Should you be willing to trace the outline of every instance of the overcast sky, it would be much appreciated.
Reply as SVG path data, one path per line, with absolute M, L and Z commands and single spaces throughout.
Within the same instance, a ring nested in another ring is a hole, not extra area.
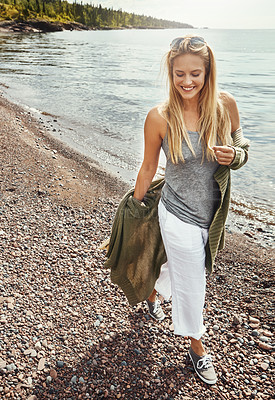
M 102 0 L 97 2 L 92 0 L 86 0 L 95 5 L 100 4 L 104 7 L 113 7 L 114 10 L 120 8 L 124 11 L 133 12 L 137 14 L 149 15 L 154 17 L 178 21 L 188 23 L 196 27 L 202 27 L 232 29 L 266 29 L 275 29 L 275 0 Z

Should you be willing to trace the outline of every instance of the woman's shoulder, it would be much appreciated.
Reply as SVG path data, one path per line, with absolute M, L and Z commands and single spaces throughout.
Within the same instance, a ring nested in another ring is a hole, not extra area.
M 156 122 L 160 124 L 165 124 L 167 123 L 163 115 L 161 110 L 161 106 L 158 105 L 154 107 L 148 112 L 147 117 Z
M 149 125 L 151 129 L 155 130 L 153 131 L 158 131 L 163 139 L 165 135 L 167 130 L 167 122 L 165 118 L 162 115 L 160 106 L 154 106 L 148 113 L 146 119 L 146 125 Z
M 234 97 L 231 93 L 223 91 L 222 91 L 220 92 L 219 93 L 219 98 L 224 106 L 230 111 L 230 107 L 231 108 L 237 107 L 237 105 L 236 101 Z
M 222 92 L 219 92 L 219 98 L 226 109 L 228 111 L 231 122 L 232 130 L 232 132 L 236 130 L 240 125 L 240 122 L 239 113 L 236 101 L 233 95 L 228 92 L 224 91 L 220 91 Z

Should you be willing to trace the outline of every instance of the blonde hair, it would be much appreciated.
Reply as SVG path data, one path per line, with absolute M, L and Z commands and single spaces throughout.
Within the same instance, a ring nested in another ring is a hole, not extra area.
M 205 82 L 199 96 L 198 107 L 199 115 L 198 126 L 198 130 L 202 144 L 203 154 L 203 160 L 205 155 L 208 160 L 213 160 L 214 158 L 212 147 L 218 143 L 222 145 L 231 143 L 231 124 L 229 114 L 218 95 L 216 79 L 216 65 L 214 55 L 211 49 L 202 38 L 196 42 L 196 36 L 188 35 L 179 40 L 179 46 L 173 46 L 165 58 L 165 65 L 168 73 L 169 97 L 167 101 L 159 106 L 160 115 L 167 121 L 169 126 L 168 133 L 168 142 L 171 159 L 175 165 L 180 161 L 184 162 L 184 158 L 182 152 L 182 143 L 184 139 L 195 157 L 195 154 L 184 122 L 182 109 L 185 102 L 175 87 L 173 79 L 173 67 L 174 59 L 179 56 L 186 53 L 198 55 L 203 60 L 205 68 Z

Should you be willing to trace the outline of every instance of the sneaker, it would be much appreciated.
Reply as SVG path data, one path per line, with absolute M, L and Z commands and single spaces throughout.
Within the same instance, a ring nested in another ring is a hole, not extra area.
M 195 371 L 202 381 L 203 381 L 208 384 L 215 384 L 217 381 L 217 377 L 212 363 L 212 359 L 210 355 L 199 356 L 193 351 L 191 347 L 190 347 L 189 351 L 189 355 L 194 367 Z
M 147 299 L 146 302 L 149 312 L 150 316 L 156 320 L 158 321 L 162 321 L 165 317 L 165 315 L 161 307 L 161 303 L 160 300 L 156 300 L 155 302 L 152 302 Z

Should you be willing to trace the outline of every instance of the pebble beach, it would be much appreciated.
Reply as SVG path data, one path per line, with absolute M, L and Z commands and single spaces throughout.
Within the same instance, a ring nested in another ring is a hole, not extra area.
M 167 317 L 160 323 L 150 318 L 143 303 L 133 307 L 129 305 L 121 289 L 111 283 L 109 270 L 104 269 L 105 252 L 99 249 L 100 244 L 110 235 L 112 223 L 118 203 L 130 186 L 105 171 L 94 161 L 76 152 L 51 136 L 49 129 L 27 111 L 0 96 L 1 143 L 0 148 L 0 248 L 0 399 L 126 399 L 174 400 L 227 399 L 274 399 L 274 307 L 274 249 L 261 246 L 244 234 L 227 233 L 225 249 L 219 253 L 215 265 L 215 272 L 207 278 L 207 295 L 204 313 L 207 330 L 204 339 L 209 353 L 213 355 L 218 378 L 218 383 L 210 387 L 197 378 L 186 356 L 190 344 L 188 340 L 174 335 L 171 317 L 171 302 L 163 302 L 163 308 Z

